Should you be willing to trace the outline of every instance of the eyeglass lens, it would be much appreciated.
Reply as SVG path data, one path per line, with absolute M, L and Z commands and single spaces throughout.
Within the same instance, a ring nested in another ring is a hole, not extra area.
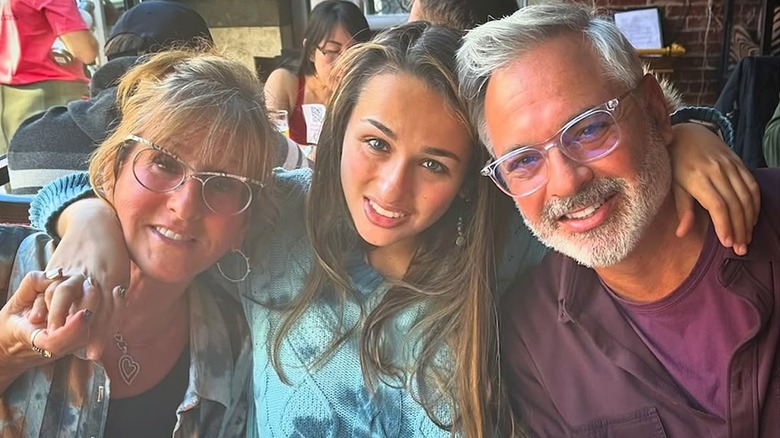
M 136 155 L 133 165 L 133 172 L 139 183 L 149 190 L 157 192 L 166 192 L 178 189 L 188 176 L 186 167 L 174 157 L 156 149 L 149 148 L 140 150 Z M 242 181 L 232 177 L 215 175 L 194 175 L 202 184 L 202 197 L 207 207 L 216 213 L 231 215 L 238 214 L 248 206 L 252 198 L 252 193 L 250 187 Z
M 566 156 L 573 160 L 580 162 L 587 162 L 600 158 L 613 150 L 619 139 L 619 130 L 611 113 L 605 110 L 599 110 L 587 115 L 566 128 L 560 135 L 558 145 Z M 494 173 L 495 177 L 505 190 L 516 196 L 520 196 L 531 193 L 543 184 L 547 177 L 547 162 L 544 150 L 535 148 L 528 148 L 499 163 Z
M 332 62 L 339 58 L 342 53 L 342 50 L 333 50 L 326 47 L 318 47 L 319 50 L 326 59 L 327 61 Z

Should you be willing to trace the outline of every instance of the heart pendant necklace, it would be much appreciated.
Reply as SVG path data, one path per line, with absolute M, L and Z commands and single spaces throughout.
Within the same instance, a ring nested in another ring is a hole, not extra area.
M 140 365 L 128 352 L 127 343 L 118 331 L 114 336 L 114 340 L 118 349 L 120 350 L 122 354 L 118 361 L 118 366 L 120 375 L 126 385 L 131 386 L 134 380 L 140 372 Z

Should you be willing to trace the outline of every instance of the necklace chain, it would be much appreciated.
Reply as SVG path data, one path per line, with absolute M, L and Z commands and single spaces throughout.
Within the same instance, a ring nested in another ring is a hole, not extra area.
M 128 345 L 123 336 L 119 332 L 115 333 L 113 338 L 117 347 L 122 354 L 118 361 L 118 369 L 121 377 L 127 386 L 131 386 L 133 382 L 140 372 L 141 366 L 128 352 Z

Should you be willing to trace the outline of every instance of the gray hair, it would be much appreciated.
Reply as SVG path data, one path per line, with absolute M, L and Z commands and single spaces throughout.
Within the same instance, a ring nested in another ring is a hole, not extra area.
M 581 33 L 589 40 L 596 55 L 601 58 L 604 76 L 618 84 L 632 89 L 643 76 L 643 66 L 633 47 L 626 39 L 612 21 L 595 15 L 593 11 L 582 5 L 570 3 L 550 3 L 525 7 L 508 17 L 487 23 L 468 32 L 457 54 L 460 90 L 469 104 L 470 117 L 488 151 L 494 156 L 494 149 L 487 133 L 484 109 L 486 85 L 490 77 L 495 71 L 508 66 L 519 57 L 545 42 L 570 32 Z

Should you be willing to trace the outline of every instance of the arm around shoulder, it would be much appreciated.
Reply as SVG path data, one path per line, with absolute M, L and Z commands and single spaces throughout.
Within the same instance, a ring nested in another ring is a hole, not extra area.
M 87 173 L 83 172 L 78 172 L 58 179 L 48 184 L 41 189 L 33 200 L 30 207 L 30 221 L 35 228 L 43 229 L 53 236 L 57 236 L 57 222 L 60 214 L 71 204 L 80 199 L 94 196 Z

